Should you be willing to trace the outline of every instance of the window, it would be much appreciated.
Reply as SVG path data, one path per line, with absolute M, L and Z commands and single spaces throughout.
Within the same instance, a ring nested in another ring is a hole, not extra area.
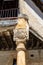
M 13 60 L 13 65 L 16 65 L 16 59 Z

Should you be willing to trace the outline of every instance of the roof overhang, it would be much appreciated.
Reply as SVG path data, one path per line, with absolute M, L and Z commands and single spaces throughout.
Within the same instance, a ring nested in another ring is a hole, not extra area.
M 23 3 L 22 1 L 22 8 L 21 12 L 22 14 L 26 14 L 27 15 L 29 19 L 29 23 L 31 32 L 35 32 L 33 34 L 43 41 L 43 19 L 35 12 L 33 8 L 30 8 L 32 7 L 28 4 L 27 3 L 25 0 Z M 31 4 L 31 3 L 30 2 L 30 4 Z
M 26 2 L 37 14 L 43 19 L 43 12 L 41 12 L 41 11 L 35 4 L 32 0 L 25 0 Z

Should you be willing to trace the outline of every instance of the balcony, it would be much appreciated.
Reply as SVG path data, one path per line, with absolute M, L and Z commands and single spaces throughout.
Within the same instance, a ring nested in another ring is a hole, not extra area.
M 0 18 L 11 17 L 17 17 L 18 13 L 18 8 L 14 8 L 10 9 L 0 10 Z

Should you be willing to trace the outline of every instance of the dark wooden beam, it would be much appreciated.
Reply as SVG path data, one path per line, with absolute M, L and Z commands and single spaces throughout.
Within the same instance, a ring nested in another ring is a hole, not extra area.
M 13 50 L 13 44 L 10 33 L 9 31 L 5 31 L 4 34 L 4 36 L 9 46 L 9 48 L 12 48 Z

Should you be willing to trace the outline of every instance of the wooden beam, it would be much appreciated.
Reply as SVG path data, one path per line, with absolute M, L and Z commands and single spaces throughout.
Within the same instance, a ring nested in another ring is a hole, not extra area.
M 5 37 L 9 47 L 12 48 L 13 48 L 13 44 L 10 33 L 9 31 L 5 31 L 4 34 Z
M 4 33 L 0 33 L 1 34 L 1 38 L 4 49 L 8 50 L 6 49 L 8 49 L 8 45 L 6 40 L 3 34 Z

